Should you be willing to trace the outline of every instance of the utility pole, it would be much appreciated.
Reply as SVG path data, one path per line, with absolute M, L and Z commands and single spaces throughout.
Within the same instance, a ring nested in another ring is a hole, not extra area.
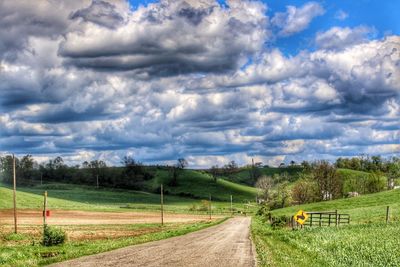
M 164 223 L 164 210 L 163 205 L 164 207 L 163 198 L 163 184 L 161 184 L 160 198 L 161 202 L 161 225 L 165 224 Z
M 45 191 L 44 194 L 43 210 L 43 226 L 45 231 L 46 225 L 46 219 L 47 213 L 46 215 L 47 209 L 47 191 Z
M 16 163 L 14 153 L 13 156 L 13 197 L 14 215 L 14 232 L 17 233 L 17 215 L 16 198 Z
M 230 204 L 231 216 L 233 216 L 233 198 L 231 194 L 230 196 Z
M 99 189 L 99 176 L 97 173 L 96 177 L 97 189 Z
M 254 172 L 254 158 L 252 158 L 252 161 L 251 174 L 252 181 L 254 181 L 255 177 Z
M 211 201 L 211 194 L 209 194 L 209 220 L 211 220 L 212 215 L 211 214 L 212 212 L 211 208 L 212 210 Z

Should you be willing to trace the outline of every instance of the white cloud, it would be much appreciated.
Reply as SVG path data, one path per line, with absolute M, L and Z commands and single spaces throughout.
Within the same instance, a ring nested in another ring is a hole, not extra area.
M 80 21 L 80 28 L 67 33 L 60 47 L 60 53 L 68 63 L 83 68 L 102 69 L 118 71 L 132 70 L 138 74 L 167 76 L 185 73 L 202 72 L 222 72 L 235 69 L 237 65 L 246 61 L 246 56 L 254 54 L 261 49 L 268 34 L 266 26 L 267 20 L 265 13 L 266 7 L 262 3 L 254 1 L 229 1 L 229 8 L 223 8 L 214 1 L 169 1 L 165 0 L 128 12 L 120 11 L 109 4 L 102 4 L 105 14 L 113 13 L 113 17 L 125 17 L 125 21 L 111 27 L 105 26 L 110 24 L 107 16 L 94 16 L 97 23 L 93 23 L 93 17 L 90 13 L 96 13 L 101 2 L 97 2 L 89 7 L 78 11 L 73 14 L 82 14 L 84 20 Z M 104 17 L 104 23 L 100 21 Z
M 343 21 L 344 20 L 348 18 L 349 16 L 349 14 L 342 10 L 338 10 L 335 14 L 335 19 Z
M 279 12 L 275 14 L 271 21 L 276 27 L 280 28 L 279 34 L 283 36 L 289 36 L 302 31 L 306 29 L 315 17 L 323 15 L 325 12 L 324 8 L 318 3 L 314 2 L 309 2 L 300 7 L 290 6 L 286 6 L 286 12 Z
M 361 43 L 367 41 L 369 36 L 371 36 L 376 31 L 372 28 L 364 26 L 359 26 L 354 28 L 344 27 L 345 28 L 338 27 L 334 27 L 324 32 L 318 32 L 316 36 L 315 41 L 318 47 L 324 49 L 343 49 L 349 46 Z

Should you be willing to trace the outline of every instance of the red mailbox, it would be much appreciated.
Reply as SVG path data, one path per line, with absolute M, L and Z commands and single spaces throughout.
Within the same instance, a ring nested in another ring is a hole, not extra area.
M 51 215 L 50 210 L 46 210 L 46 214 L 45 213 L 43 210 L 43 217 L 46 215 L 46 217 L 50 217 L 50 213 Z

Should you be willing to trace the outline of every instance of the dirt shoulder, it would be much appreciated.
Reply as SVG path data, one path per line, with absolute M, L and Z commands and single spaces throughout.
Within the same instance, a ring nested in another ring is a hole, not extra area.
M 50 215 L 47 219 L 47 223 L 50 225 L 68 225 L 97 224 L 95 225 L 104 224 L 131 224 L 154 223 L 160 223 L 160 212 L 101 212 L 79 211 L 57 210 L 51 210 Z M 23 225 L 39 225 L 43 223 L 42 210 L 18 210 L 17 214 L 18 218 L 18 224 Z M 207 215 L 186 214 L 176 214 L 164 213 L 164 222 L 168 223 L 185 222 L 192 222 L 205 220 L 209 219 Z M 13 210 L 0 210 L 0 225 L 13 224 Z M 215 218 L 222 218 L 222 216 L 212 216 Z

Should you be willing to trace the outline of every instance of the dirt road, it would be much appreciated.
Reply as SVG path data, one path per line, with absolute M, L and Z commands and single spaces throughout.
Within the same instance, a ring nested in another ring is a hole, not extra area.
M 51 266 L 71 266 L 75 267 L 84 266 L 140 266 L 144 267 L 151 266 L 172 266 L 176 267 L 183 266 L 205 266 L 228 267 L 255 266 L 255 261 L 251 242 L 249 235 L 250 217 L 237 217 L 229 220 L 219 225 L 178 237 L 143 244 L 124 248 L 108 252 L 59 263 Z

